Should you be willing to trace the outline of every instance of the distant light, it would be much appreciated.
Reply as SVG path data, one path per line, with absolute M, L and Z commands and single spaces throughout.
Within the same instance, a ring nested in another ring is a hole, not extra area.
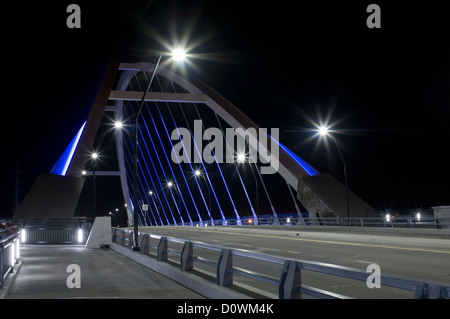
M 248 221 L 248 224 L 252 224 L 253 222 L 252 218 L 251 220 L 250 218 Z
M 117 208 L 114 210 L 117 212 L 120 210 Z
M 149 194 L 149 195 L 153 195 L 153 193 L 150 189 Z
M 386 222 L 390 222 L 391 219 L 391 215 L 390 214 L 386 214 L 385 217 Z
M 82 174 L 84 177 L 87 173 L 87 171 L 85 170 L 84 171 L 83 169 Z
M 114 123 L 114 127 L 117 129 L 121 129 L 123 127 L 123 123 L 121 121 L 117 121 Z
M 14 266 L 16 258 L 15 257 L 15 252 L 16 250 L 15 245 L 16 245 L 14 241 L 11 245 L 10 252 L 10 265 L 13 266 Z
M 320 126 L 318 129 L 319 135 L 323 136 L 327 136 L 329 133 L 329 128 L 325 126 Z
M 237 154 L 237 162 L 242 163 L 244 163 L 246 160 L 246 155 L 242 153 L 238 153 L 240 154 Z
M 421 219 L 421 214 L 419 213 L 416 214 L 416 218 L 419 222 Z
M 20 257 L 20 244 L 19 240 L 14 241 L 16 242 L 16 253 L 15 251 L 16 255 L 16 258 L 19 259 Z
M 96 159 L 98 158 L 98 153 L 94 152 L 91 154 L 91 158 L 95 160 Z
M 82 229 L 78 229 L 77 236 L 78 243 L 82 243 L 83 239 L 83 231 Z
M 186 52 L 182 49 L 179 48 L 172 51 L 172 56 L 175 61 L 179 62 L 183 61 L 186 57 Z
M 25 243 L 26 239 L 26 230 L 24 229 L 22 229 L 21 234 L 21 242 L 24 243 Z
M 195 170 L 194 172 L 195 176 L 199 177 L 201 175 L 201 171 L 199 170 Z
M 167 184 L 170 188 L 171 187 L 173 186 L 173 183 L 169 181 Z

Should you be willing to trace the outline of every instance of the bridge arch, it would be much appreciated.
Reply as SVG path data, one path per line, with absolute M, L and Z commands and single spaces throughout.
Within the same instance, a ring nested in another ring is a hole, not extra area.
M 255 123 L 233 104 L 227 100 L 217 92 L 202 82 L 196 79 L 189 80 L 166 68 L 159 67 L 157 71 L 157 75 L 165 78 L 178 86 L 187 92 L 182 94 L 167 93 L 163 96 L 164 92 L 150 92 L 147 96 L 146 101 L 175 101 L 179 103 L 201 103 L 205 105 L 209 108 L 229 125 L 234 128 L 242 128 L 246 130 L 253 127 L 257 133 L 259 128 Z M 269 136 L 265 136 L 264 139 L 273 142 L 260 152 L 264 157 L 271 153 L 269 151 L 275 144 L 278 149 L 278 172 L 294 190 L 297 190 L 299 180 L 307 176 L 311 176 L 319 174 L 313 167 L 301 159 L 277 141 Z M 124 110 L 124 102 L 127 101 L 140 99 L 143 92 L 129 91 L 131 81 L 143 73 L 150 72 L 153 70 L 155 64 L 143 62 L 131 64 L 125 63 L 120 64 L 120 68 L 123 72 L 118 82 L 116 90 L 111 91 L 110 100 L 116 100 L 116 108 L 115 117 L 116 121 L 125 121 Z M 122 189 L 127 207 L 128 218 L 132 220 L 133 209 L 134 205 L 131 200 L 126 165 L 123 141 L 124 138 L 122 130 L 116 130 L 116 148 L 121 180 Z M 259 136 L 255 136 L 251 141 L 256 141 Z M 259 145 L 260 151 L 265 145 Z M 252 145 L 253 148 L 257 149 L 258 145 Z

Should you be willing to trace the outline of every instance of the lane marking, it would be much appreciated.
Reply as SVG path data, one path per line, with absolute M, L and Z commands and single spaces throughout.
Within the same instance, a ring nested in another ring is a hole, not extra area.
M 444 250 L 429 249 L 412 247 L 404 247 L 384 245 L 379 245 L 358 243 L 346 242 L 325 240 L 307 239 L 305 238 L 287 237 L 271 235 L 263 235 L 244 233 L 226 232 L 220 232 L 220 234 L 240 235 L 244 236 L 253 237 L 259 237 L 281 239 L 285 239 L 299 241 L 313 242 L 333 244 L 369 247 L 392 249 L 402 250 L 415 251 L 428 252 L 439 253 L 450 254 L 450 251 Z M 217 231 L 201 230 L 202 232 L 217 233 Z

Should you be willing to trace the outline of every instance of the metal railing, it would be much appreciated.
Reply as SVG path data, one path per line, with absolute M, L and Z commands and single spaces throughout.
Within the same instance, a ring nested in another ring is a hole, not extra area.
M 12 221 L 22 229 L 22 243 L 29 244 L 50 244 L 77 245 L 81 245 L 85 243 L 92 227 L 92 220 L 82 217 L 84 218 L 60 219 L 15 219 Z
M 233 286 L 235 274 L 278 287 L 278 298 L 283 299 L 301 298 L 303 294 L 317 298 L 346 299 L 351 297 L 319 288 L 306 285 L 302 283 L 302 273 L 306 271 L 330 275 L 336 277 L 366 282 L 371 274 L 366 271 L 354 268 L 326 263 L 297 259 L 291 259 L 253 252 L 246 250 L 219 246 L 177 238 L 146 233 L 140 233 L 140 253 L 156 258 L 159 262 L 176 262 L 183 271 L 193 271 L 195 263 L 199 263 L 213 268 L 214 272 L 208 272 L 209 275 L 214 274 L 217 286 Z M 429 283 L 417 280 L 387 275 L 380 275 L 380 280 L 384 286 L 415 292 L 413 297 L 418 299 L 437 298 L 450 298 L 450 287 L 439 283 Z M 117 228 L 112 228 L 112 242 L 132 249 L 134 240 L 133 230 Z M 236 258 L 242 257 L 249 260 L 251 265 L 257 269 L 261 263 L 276 265 L 282 269 L 277 276 L 242 267 L 235 265 Z M 218 254 L 216 259 L 198 255 L 200 250 Z M 181 249 L 174 249 L 173 244 L 183 245 Z M 169 255 L 175 255 L 175 260 L 169 259 Z M 204 272 L 198 268 L 194 268 L 199 272 Z M 193 254 L 195 249 L 197 254 Z
M 230 219 L 220 219 L 202 222 L 203 226 L 213 225 L 222 226 L 258 225 L 302 225 L 306 226 L 310 225 L 323 226 L 342 226 L 365 227 L 380 227 L 403 228 L 423 228 L 446 229 L 450 229 L 450 218 L 445 218 L 423 217 L 419 220 L 417 218 L 409 217 L 398 217 L 388 220 L 382 217 L 368 218 L 362 218 L 358 217 L 350 218 L 335 217 L 319 218 L 300 218 L 296 216 L 276 219 L 273 217 L 260 217 L 256 219 L 252 218 Z M 191 224 L 185 223 L 186 226 L 198 226 L 202 224 L 198 222 L 194 222 Z
M 19 237 L 21 233 L 20 228 L 9 221 L 0 221 L 0 289 L 4 288 L 5 279 L 9 273 L 13 272 L 15 266 L 20 256 L 20 250 Z

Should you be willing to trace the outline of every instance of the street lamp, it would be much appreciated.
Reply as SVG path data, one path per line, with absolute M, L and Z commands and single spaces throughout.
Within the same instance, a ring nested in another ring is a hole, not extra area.
M 144 92 L 142 97 L 135 117 L 134 124 L 134 155 L 133 160 L 134 160 L 133 193 L 134 210 L 133 214 L 134 232 L 134 241 L 133 250 L 138 251 L 140 250 L 138 242 L 138 201 L 138 161 L 137 163 L 138 155 L 138 121 L 144 105 L 146 97 L 149 91 L 154 78 L 158 67 L 163 56 L 172 56 L 174 60 L 178 62 L 182 61 L 185 57 L 185 52 L 181 49 L 176 49 L 170 54 L 161 52 L 156 63 L 151 75 L 150 80 L 145 91 Z
M 123 127 L 123 122 L 119 121 L 115 121 L 117 122 L 114 122 L 114 127 L 117 129 L 122 129 Z
M 243 153 L 238 153 L 236 157 L 237 162 L 240 163 L 245 163 L 246 159 L 246 155 Z
M 325 138 L 329 137 L 332 139 L 336 146 L 341 159 L 343 163 L 344 176 L 346 193 L 347 214 L 348 222 L 348 226 L 351 226 L 350 213 L 350 203 L 349 196 L 348 183 L 347 170 L 346 163 L 344 159 L 343 155 L 339 147 L 337 140 L 331 135 L 330 134 L 330 129 L 326 126 L 319 126 L 317 130 L 319 135 Z

